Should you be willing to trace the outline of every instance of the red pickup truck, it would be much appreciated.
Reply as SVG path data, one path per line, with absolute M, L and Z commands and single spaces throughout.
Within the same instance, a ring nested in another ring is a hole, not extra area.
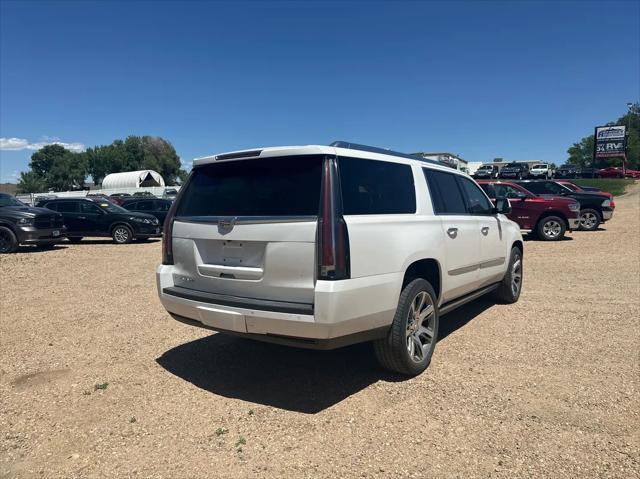
M 508 181 L 479 180 L 478 183 L 493 201 L 498 197 L 508 197 L 511 207 L 511 211 L 508 215 L 509 219 L 518 223 L 521 229 L 535 232 L 540 239 L 548 241 L 556 241 L 563 238 L 567 230 L 571 231 L 579 227 L 579 221 L 580 203 L 571 198 L 542 196 L 534 195 L 519 185 Z

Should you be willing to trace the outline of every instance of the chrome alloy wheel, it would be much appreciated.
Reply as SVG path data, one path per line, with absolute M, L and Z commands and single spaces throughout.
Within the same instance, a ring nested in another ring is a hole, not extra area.
M 114 231 L 113 235 L 117 243 L 124 243 L 128 240 L 129 236 L 129 231 L 124 227 L 117 227 Z
M 562 227 L 558 221 L 551 220 L 543 224 L 543 230 L 544 234 L 547 238 L 554 239 L 561 235 Z
M 511 286 L 512 292 L 514 296 L 518 296 L 520 289 L 522 285 L 522 261 L 519 255 L 515 257 L 515 258 L 513 263 L 511 267 Z
M 598 219 L 595 213 L 589 211 L 584 213 L 580 216 L 580 225 L 585 229 L 589 230 L 594 228 L 597 223 Z
M 430 295 L 426 291 L 421 291 L 414 298 L 409 309 L 407 321 L 406 336 L 407 348 L 410 358 L 415 362 L 421 362 L 425 357 L 429 349 L 432 345 L 434 334 L 434 311 L 434 306 Z

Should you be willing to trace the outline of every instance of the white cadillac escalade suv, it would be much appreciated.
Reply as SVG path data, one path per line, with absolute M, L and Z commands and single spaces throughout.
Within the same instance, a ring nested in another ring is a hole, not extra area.
M 178 195 L 165 222 L 162 265 L 157 269 L 157 286 L 161 302 L 173 318 L 187 324 L 254 339 L 302 347 L 328 349 L 364 341 L 373 341 L 375 354 L 383 367 L 407 375 L 420 374 L 429 364 L 437 341 L 440 316 L 490 291 L 500 303 L 513 303 L 519 299 L 523 274 L 523 243 L 519 227 L 503 215 L 509 211 L 508 199 L 498 199 L 495 208 L 480 187 L 466 175 L 435 162 L 372 147 L 337 142 L 329 146 L 274 147 L 228 153 L 195 160 L 190 177 Z

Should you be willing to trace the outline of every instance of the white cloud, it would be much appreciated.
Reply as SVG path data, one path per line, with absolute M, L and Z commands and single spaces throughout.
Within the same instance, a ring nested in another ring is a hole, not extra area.
M 25 139 L 19 138 L 0 138 L 0 150 L 9 150 L 13 151 L 24 150 L 38 150 L 48 145 L 55 144 L 60 145 L 69 150 L 75 152 L 80 152 L 85 151 L 86 148 L 84 144 L 76 142 L 72 143 L 67 143 L 59 141 L 56 139 L 48 139 L 43 141 L 32 143 Z

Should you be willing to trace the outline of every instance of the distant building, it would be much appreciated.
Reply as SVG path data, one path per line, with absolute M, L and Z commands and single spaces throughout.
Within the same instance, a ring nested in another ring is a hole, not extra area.
M 425 159 L 433 160 L 441 162 L 446 164 L 456 169 L 463 171 L 468 172 L 468 162 L 462 158 L 454 154 L 446 152 L 437 153 L 427 152 L 417 152 L 412 155 L 420 156 Z

